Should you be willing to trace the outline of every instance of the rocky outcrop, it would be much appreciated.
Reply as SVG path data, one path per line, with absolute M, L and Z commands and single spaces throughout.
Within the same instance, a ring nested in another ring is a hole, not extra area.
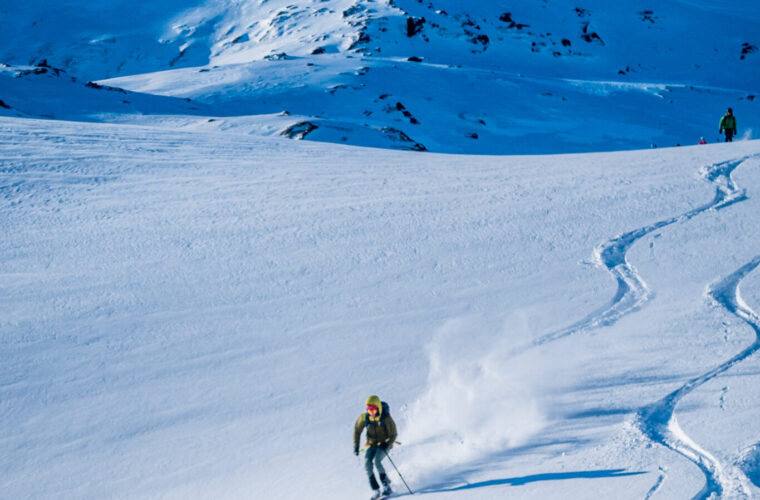
M 427 148 L 423 145 L 415 141 L 402 131 L 392 127 L 383 127 L 380 129 L 387 138 L 396 143 L 401 143 L 401 149 L 405 149 L 413 151 L 427 151 Z
M 319 127 L 313 123 L 308 121 L 303 121 L 290 126 L 281 132 L 280 131 L 280 135 L 288 138 L 302 140 L 308 135 Z

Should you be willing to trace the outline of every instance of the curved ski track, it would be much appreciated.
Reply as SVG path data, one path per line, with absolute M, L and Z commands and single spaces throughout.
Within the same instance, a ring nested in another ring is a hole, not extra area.
M 675 408 L 680 400 L 695 389 L 718 376 L 733 366 L 751 356 L 760 349 L 760 319 L 755 312 L 746 305 L 739 294 L 739 285 L 742 279 L 760 265 L 760 255 L 755 258 L 732 274 L 708 288 L 708 296 L 726 310 L 742 319 L 754 330 L 756 338 L 752 344 L 730 359 L 705 373 L 690 380 L 680 388 L 658 401 L 642 408 L 636 414 L 636 426 L 651 440 L 661 444 L 679 453 L 696 464 L 705 473 L 706 485 L 693 499 L 706 499 L 711 497 L 750 498 L 751 494 L 747 486 L 748 479 L 734 466 L 726 467 L 709 453 L 701 448 L 684 433 L 678 424 L 675 414 Z
M 707 499 L 713 497 L 750 498 L 746 476 L 736 467 L 725 467 L 714 457 L 689 438 L 679 427 L 674 413 L 677 403 L 687 394 L 755 353 L 760 347 L 760 318 L 740 299 L 738 291 L 739 282 L 760 264 L 760 255 L 731 275 L 709 288 L 708 294 L 717 303 L 749 324 L 756 333 L 756 341 L 734 357 L 704 374 L 691 380 L 661 400 L 640 409 L 636 414 L 635 424 L 647 438 L 679 453 L 696 464 L 706 476 L 706 485 L 693 499 Z M 568 327 L 546 334 L 513 351 L 512 355 L 517 355 L 530 349 L 580 332 L 611 325 L 624 316 L 638 310 L 652 298 L 653 294 L 635 268 L 627 261 L 627 253 L 634 243 L 650 233 L 678 222 L 689 220 L 705 212 L 720 210 L 747 199 L 745 191 L 737 186 L 731 176 L 734 170 L 746 161 L 758 156 L 754 155 L 739 159 L 713 164 L 702 169 L 699 174 L 707 181 L 715 185 L 715 196 L 711 202 L 687 212 L 617 236 L 597 246 L 594 251 L 595 260 L 614 277 L 618 285 L 616 293 L 609 303 Z M 647 500 L 655 495 L 666 477 L 663 468 L 657 482 L 647 495 Z
M 511 354 L 515 356 L 535 347 L 569 336 L 576 333 L 614 324 L 622 317 L 639 309 L 652 298 L 652 293 L 635 268 L 627 261 L 627 253 L 631 246 L 649 233 L 681 221 L 685 221 L 711 210 L 718 210 L 747 199 L 745 192 L 737 187 L 731 177 L 731 172 L 750 157 L 746 157 L 741 159 L 714 164 L 701 170 L 699 175 L 716 186 L 715 197 L 711 202 L 687 212 L 620 235 L 600 244 L 594 250 L 595 259 L 598 264 L 605 267 L 617 282 L 618 287 L 615 295 L 609 303 L 568 327 L 544 335 L 521 347 L 516 348 Z
M 675 409 L 680 400 L 695 389 L 713 379 L 760 350 L 760 319 L 755 312 L 744 303 L 739 294 L 739 283 L 760 264 L 760 256 L 757 256 L 732 274 L 708 287 L 707 294 L 714 302 L 746 322 L 755 332 L 755 342 L 728 360 L 705 373 L 692 379 L 660 400 L 641 408 L 636 412 L 635 423 L 638 428 L 647 438 L 680 454 L 696 464 L 702 471 L 706 479 L 705 485 L 693 500 L 715 498 L 751 498 L 747 477 L 734 465 L 725 465 L 691 439 L 681 428 L 676 418 Z M 739 189 L 731 177 L 733 170 L 752 156 L 741 160 L 721 163 L 708 167 L 701 172 L 705 179 L 716 184 L 716 194 L 710 208 L 718 210 L 747 199 L 745 192 Z

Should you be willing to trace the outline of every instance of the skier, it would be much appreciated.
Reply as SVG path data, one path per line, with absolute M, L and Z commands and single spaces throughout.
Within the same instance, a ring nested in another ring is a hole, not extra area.
M 727 110 L 725 115 L 721 118 L 719 126 L 719 133 L 723 133 L 725 130 L 725 142 L 732 142 L 732 138 L 737 132 L 737 124 L 735 116 L 733 115 L 732 108 L 729 107 Z
M 698 144 L 699 145 L 707 144 L 707 142 L 704 137 L 700 137 Z
M 392 448 L 397 436 L 396 426 L 390 414 L 388 405 L 375 395 L 370 395 L 366 401 L 366 413 L 362 413 L 355 423 L 353 439 L 354 453 L 358 457 L 360 437 L 366 427 L 367 437 L 365 457 L 365 465 L 371 488 L 375 491 L 371 499 L 377 499 L 392 494 L 390 481 L 381 462 L 387 455 L 387 451 Z M 373 471 L 373 464 L 377 470 L 383 487 L 382 492 Z

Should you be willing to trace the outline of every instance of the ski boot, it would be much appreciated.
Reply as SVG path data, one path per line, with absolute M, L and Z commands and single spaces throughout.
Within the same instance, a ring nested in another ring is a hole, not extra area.
M 392 494 L 393 493 L 390 480 L 387 476 L 386 474 L 380 474 L 380 479 L 383 486 L 382 492 L 382 496 L 388 496 Z
M 371 498 L 371 500 L 376 500 L 382 498 L 382 494 L 380 488 L 380 486 L 377 481 L 374 475 L 374 474 L 369 477 L 369 479 L 370 485 L 373 490 L 373 494 Z

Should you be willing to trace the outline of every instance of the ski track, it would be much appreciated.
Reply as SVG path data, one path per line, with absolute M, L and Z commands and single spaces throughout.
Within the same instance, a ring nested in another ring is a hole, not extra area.
M 760 264 L 760 255 L 756 257 L 727 277 L 708 287 L 707 295 L 717 304 L 746 322 L 755 332 L 756 338 L 752 344 L 725 362 L 688 382 L 662 399 L 638 410 L 635 419 L 636 426 L 647 438 L 680 454 L 697 465 L 706 477 L 705 485 L 693 499 L 720 498 L 724 496 L 731 498 L 751 498 L 746 475 L 733 465 L 725 465 L 691 439 L 680 427 L 675 414 L 676 405 L 688 394 L 754 354 L 760 347 L 760 319 L 755 312 L 744 303 L 739 294 L 739 283 Z M 747 199 L 746 193 L 737 186 L 731 177 L 731 172 L 749 158 L 721 163 L 708 167 L 701 172 L 705 179 L 717 185 L 715 198 L 707 207 L 684 214 L 683 218 L 690 218 L 708 209 L 719 210 Z M 663 479 L 663 475 L 647 495 L 648 500 L 659 488 Z
M 659 470 L 660 474 L 657 481 L 653 487 L 648 491 L 646 496 L 643 500 L 651 500 L 657 492 L 661 487 L 665 480 L 667 476 L 666 468 L 660 467 Z
M 706 476 L 706 484 L 694 499 L 707 499 L 714 495 L 720 497 L 725 493 L 732 498 L 750 498 L 746 476 L 736 467 L 725 468 L 717 459 L 694 442 L 682 431 L 675 417 L 675 406 L 687 394 L 753 354 L 760 348 L 760 321 L 755 313 L 740 300 L 738 293 L 739 282 L 760 264 L 759 256 L 708 290 L 711 298 L 721 306 L 742 318 L 756 331 L 757 339 L 752 345 L 721 365 L 694 379 L 661 400 L 640 409 L 636 414 L 636 423 L 641 432 L 651 440 L 679 453 L 697 465 Z M 715 185 L 715 196 L 709 203 L 684 213 L 623 234 L 598 245 L 594 250 L 595 260 L 614 277 L 618 285 L 616 293 L 609 303 L 568 327 L 544 335 L 513 351 L 513 357 L 534 348 L 577 333 L 615 324 L 621 317 L 641 309 L 654 295 L 633 265 L 628 262 L 627 254 L 632 245 L 652 232 L 682 221 L 687 221 L 705 212 L 721 210 L 747 199 L 746 191 L 739 188 L 731 176 L 736 168 L 756 155 L 706 166 L 699 173 L 705 180 Z M 664 482 L 666 474 L 660 467 L 660 476 L 645 498 L 652 499 Z
M 673 450 L 695 463 L 705 473 L 706 485 L 693 499 L 706 499 L 711 497 L 744 498 L 751 498 L 746 476 L 734 466 L 724 466 L 716 458 L 693 442 L 680 428 L 675 415 L 675 407 L 681 399 L 694 390 L 751 356 L 760 349 L 760 317 L 744 303 L 739 292 L 739 285 L 742 279 L 760 265 L 760 254 L 732 274 L 708 288 L 708 296 L 719 305 L 746 322 L 755 332 L 756 337 L 753 343 L 730 359 L 705 373 L 690 380 L 680 388 L 654 403 L 641 408 L 636 414 L 636 425 L 649 439 Z
M 513 357 L 531 349 L 580 332 L 611 325 L 624 316 L 638 310 L 652 298 L 653 294 L 635 268 L 627 261 L 627 253 L 634 243 L 650 233 L 681 221 L 685 221 L 711 210 L 719 210 L 747 199 L 746 193 L 736 185 L 730 175 L 741 164 L 753 156 L 711 165 L 701 170 L 699 175 L 717 187 L 714 200 L 702 206 L 684 213 L 620 235 L 597 246 L 594 250 L 595 261 L 609 272 L 616 281 L 618 286 L 615 295 L 609 303 L 575 323 L 558 331 L 551 332 L 535 339 L 529 343 L 512 351 Z

